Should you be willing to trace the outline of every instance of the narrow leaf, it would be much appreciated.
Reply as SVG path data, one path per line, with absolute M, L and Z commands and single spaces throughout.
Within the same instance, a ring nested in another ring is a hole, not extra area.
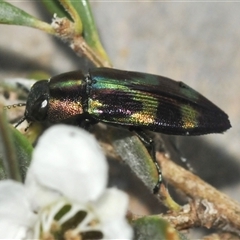
M 109 131 L 113 145 L 116 151 L 121 157 L 144 183 L 152 192 L 158 181 L 158 176 L 157 171 L 152 159 L 147 150 L 143 144 L 138 137 L 134 135 L 130 132 L 125 130 L 117 131 L 113 128 L 109 129 Z
M 56 15 L 60 18 L 66 17 L 70 20 L 73 21 L 69 14 L 68 13 L 64 8 L 59 2 L 58 0 L 50 0 L 52 1 L 46 0 L 41 0 L 47 10 L 53 15 L 54 14 L 58 14 Z
M 49 33 L 54 33 L 53 28 L 48 24 L 34 17 L 22 10 L 2 0 L 0 0 L 0 23 L 5 24 L 15 25 L 19 25 L 31 27 L 39 29 L 45 31 Z
M 78 1 L 70 0 L 72 4 L 75 8 L 81 18 L 83 26 L 83 32 L 84 38 L 90 47 L 92 47 L 104 60 L 109 62 L 111 66 L 110 61 L 108 56 L 105 51 L 101 43 L 99 36 L 94 19 L 89 2 L 88 0 L 84 0 Z
M 187 240 L 184 236 L 179 234 L 177 230 L 176 230 L 165 220 L 155 216 L 150 216 L 146 217 L 140 218 L 134 221 L 133 220 L 133 224 L 135 235 L 135 239 L 143 240 L 144 239 L 155 239 L 174 240 L 183 240 L 183 239 Z
M 12 132 L 15 149 L 16 155 L 17 155 L 17 159 L 21 174 L 22 178 L 25 179 L 26 173 L 31 161 L 31 158 L 33 149 L 32 145 L 28 139 L 16 129 L 15 128 L 11 128 Z
M 19 167 L 13 141 L 13 138 L 8 126 L 5 115 L 3 111 L 1 111 L 0 118 L 0 153 L 5 173 L 6 173 L 6 177 L 17 181 L 21 181 L 21 175 L 20 177 Z

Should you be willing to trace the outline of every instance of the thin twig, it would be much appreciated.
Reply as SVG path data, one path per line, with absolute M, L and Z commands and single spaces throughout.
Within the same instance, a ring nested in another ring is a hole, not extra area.
M 87 57 L 96 67 L 112 67 L 112 65 L 107 61 L 102 59 L 96 52 L 92 50 L 92 48 L 88 46 L 88 45 L 82 36 L 75 36 L 70 44 L 70 46 L 73 50 L 74 52 L 80 56 L 83 55 Z
M 210 185 L 208 184 L 192 173 L 184 169 L 173 162 L 162 154 L 157 153 L 157 158 L 162 168 L 164 179 L 177 189 L 181 191 L 194 200 L 189 204 L 183 207 L 182 211 L 177 213 L 171 213 L 165 216 L 179 229 L 187 228 L 195 226 L 204 226 L 208 228 L 217 228 L 226 231 L 232 232 L 240 235 L 240 204 L 231 199 L 225 194 L 220 192 Z

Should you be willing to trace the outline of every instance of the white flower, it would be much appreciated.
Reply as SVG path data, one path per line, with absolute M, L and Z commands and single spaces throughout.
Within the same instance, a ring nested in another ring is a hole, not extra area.
M 128 201 L 127 195 L 121 191 L 116 189 L 106 189 L 107 182 L 108 168 L 106 160 L 95 138 L 85 131 L 79 128 L 62 125 L 57 125 L 46 131 L 40 138 L 33 155 L 33 159 L 27 174 L 25 185 L 20 184 L 9 180 L 0 182 L 0 237 L 6 239 L 56 239 L 61 236 L 65 239 L 92 239 L 96 238 L 107 239 L 132 239 L 133 232 L 125 217 L 127 211 Z
M 50 190 L 50 192 L 58 197 L 59 193 L 63 193 L 68 196 L 69 199 L 85 202 L 91 200 L 95 200 L 103 191 L 106 187 L 107 183 L 108 166 L 100 147 L 92 135 L 80 128 L 62 125 L 58 125 L 51 128 L 43 134 L 38 143 L 33 154 L 33 158 L 26 181 L 26 187 L 31 188 L 31 192 L 34 198 L 35 198 L 35 191 L 40 191 L 36 184 L 40 186 L 43 191 Z M 33 201 L 39 206 L 48 204 L 46 197 Z
M 0 182 L 0 239 L 26 239 L 31 232 L 31 228 L 36 220 L 36 214 L 33 213 L 30 206 L 30 202 L 27 196 L 27 192 L 25 188 L 21 183 L 15 182 L 11 180 L 5 180 Z

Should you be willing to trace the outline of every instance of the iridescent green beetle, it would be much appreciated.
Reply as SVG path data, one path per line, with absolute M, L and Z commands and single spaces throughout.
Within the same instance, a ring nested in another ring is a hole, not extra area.
M 222 133 L 231 127 L 228 117 L 223 111 L 199 93 L 185 84 L 160 76 L 143 73 L 134 72 L 105 68 L 89 69 L 89 73 L 85 75 L 80 71 L 64 73 L 46 80 L 39 81 L 34 84 L 31 89 L 26 104 L 25 116 L 18 122 L 17 127 L 22 121 L 35 122 L 46 122 L 56 123 L 70 121 L 72 124 L 81 125 L 85 122 L 90 123 L 101 122 L 117 126 L 125 127 L 135 131 L 139 135 L 144 129 L 167 134 L 176 135 L 200 135 L 212 133 Z M 158 171 L 160 177 L 160 169 L 155 161 Z
M 105 68 L 98 68 L 90 70 L 88 75 L 84 76 L 81 71 L 77 71 L 64 73 L 46 80 L 36 82 L 31 89 L 27 101 L 25 114 L 23 119 L 29 122 L 36 121 L 40 122 L 47 121 L 55 123 L 74 118 L 80 122 L 87 120 L 95 122 L 103 122 L 118 126 L 135 127 L 173 135 L 200 135 L 212 133 L 222 133 L 231 127 L 228 117 L 223 111 L 203 96 L 182 82 L 178 82 L 164 77 L 143 73 L 134 72 Z

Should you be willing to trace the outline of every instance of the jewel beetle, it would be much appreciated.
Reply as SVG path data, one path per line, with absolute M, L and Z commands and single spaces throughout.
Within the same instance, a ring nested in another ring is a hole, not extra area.
M 119 127 L 125 127 L 135 131 L 140 138 L 143 138 L 141 132 L 147 130 L 173 135 L 200 135 L 212 133 L 222 133 L 231 127 L 227 114 L 209 100 L 187 85 L 182 82 L 178 82 L 165 77 L 144 73 L 135 72 L 106 68 L 95 68 L 89 70 L 88 74 L 84 75 L 81 71 L 76 71 L 64 73 L 53 77 L 48 80 L 42 80 L 35 83 L 30 90 L 26 103 L 26 107 L 24 117 L 18 122 L 16 126 L 25 120 L 29 122 L 46 122 L 57 123 L 71 120 L 73 124 L 80 125 L 85 122 L 92 124 L 99 122 L 110 124 Z M 160 177 L 160 169 L 155 160 L 155 163 Z

